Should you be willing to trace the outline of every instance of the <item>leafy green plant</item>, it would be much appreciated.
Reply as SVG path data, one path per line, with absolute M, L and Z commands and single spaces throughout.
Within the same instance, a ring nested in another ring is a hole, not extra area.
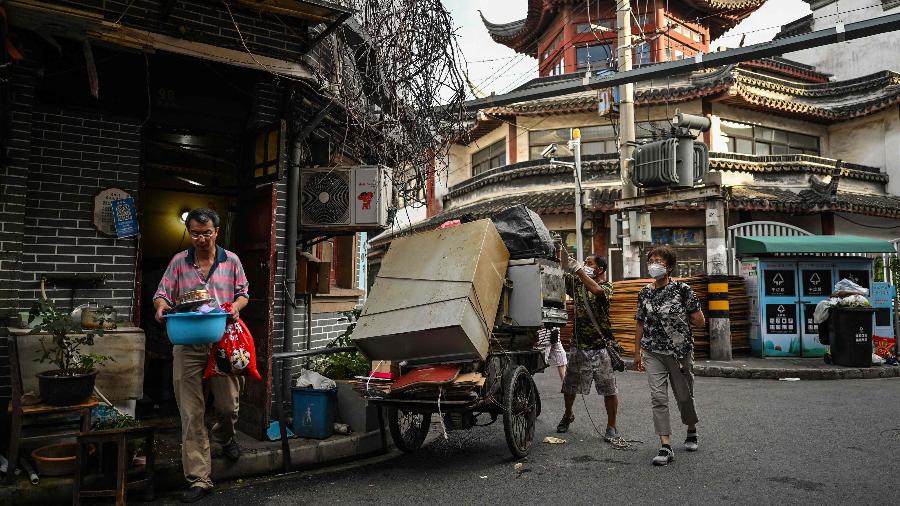
M 358 352 L 342 352 L 319 357 L 314 362 L 313 369 L 319 373 L 331 379 L 347 379 L 368 374 L 370 369 L 370 363 L 366 357 Z M 342 313 L 343 318 L 350 323 L 339 336 L 329 343 L 326 347 L 335 347 L 352 346 L 351 336 L 362 309 L 356 309 Z
M 102 328 L 97 330 L 83 331 L 79 322 L 74 321 L 70 314 L 59 310 L 51 300 L 42 298 L 35 303 L 29 314 L 29 324 L 40 316 L 40 320 L 28 334 L 47 333 L 51 335 L 49 344 L 44 337 L 39 338 L 41 348 L 38 352 L 40 356 L 34 361 L 42 363 L 49 362 L 55 365 L 58 370 L 58 375 L 69 376 L 88 373 L 103 365 L 106 361 L 113 360 L 111 356 L 94 353 L 81 353 L 81 347 L 93 345 L 95 337 L 103 334 Z
M 110 408 L 107 410 L 113 413 L 97 420 L 92 423 L 92 430 L 104 430 L 119 429 L 136 428 L 144 425 L 131 416 L 127 414 L 120 412 L 114 408 Z M 135 454 L 141 454 L 144 447 L 144 440 L 140 439 L 132 439 L 128 441 L 128 447 L 131 452 Z

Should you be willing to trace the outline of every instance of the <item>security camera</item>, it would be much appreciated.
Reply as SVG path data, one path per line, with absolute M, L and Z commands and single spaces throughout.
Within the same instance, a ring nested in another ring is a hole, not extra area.
M 702 132 L 706 132 L 710 129 L 711 123 L 710 119 L 706 117 L 687 114 L 682 113 L 676 110 L 676 114 L 672 120 L 673 127 L 687 129 L 698 130 Z
M 548 146 L 542 151 L 541 156 L 544 158 L 549 158 L 553 156 L 557 151 L 558 150 L 558 146 L 554 143 L 553 143 Z

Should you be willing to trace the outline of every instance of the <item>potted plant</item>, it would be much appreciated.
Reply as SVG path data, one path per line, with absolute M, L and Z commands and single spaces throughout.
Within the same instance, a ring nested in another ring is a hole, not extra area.
M 368 359 L 360 352 L 344 352 L 322 356 L 314 361 L 313 368 L 322 375 L 334 380 L 337 384 L 337 394 L 338 418 L 344 423 L 348 424 L 352 430 L 359 432 L 368 432 L 377 428 L 377 409 L 371 405 L 367 405 L 366 401 L 354 390 L 352 384 L 348 381 L 357 376 L 365 376 L 369 374 L 371 365 Z M 351 336 L 362 309 L 355 309 L 341 314 L 350 323 L 341 334 L 326 346 L 335 347 L 353 346 Z
M 59 310 L 51 300 L 43 298 L 36 302 L 29 315 L 29 324 L 41 319 L 28 334 L 50 333 L 50 338 L 41 337 L 39 355 L 35 361 L 42 363 L 50 362 L 57 368 L 37 374 L 41 399 L 47 404 L 61 406 L 78 404 L 86 400 L 93 391 L 98 368 L 113 357 L 94 353 L 82 353 L 82 346 L 92 346 L 95 336 L 102 335 L 102 324 L 100 329 L 83 331 L 79 322 L 74 321 L 70 314 Z
M 106 414 L 102 414 L 92 425 L 92 431 L 115 430 L 128 432 L 132 429 L 143 427 L 143 424 L 133 417 L 110 406 L 105 410 Z M 143 455 L 145 442 L 144 437 L 127 438 L 127 453 L 131 458 L 127 460 L 133 468 L 146 464 L 146 456 Z M 112 457 L 104 459 L 101 463 L 102 468 L 108 475 L 113 475 L 115 470 L 115 458 L 117 449 L 115 443 L 103 443 L 102 455 L 108 455 Z

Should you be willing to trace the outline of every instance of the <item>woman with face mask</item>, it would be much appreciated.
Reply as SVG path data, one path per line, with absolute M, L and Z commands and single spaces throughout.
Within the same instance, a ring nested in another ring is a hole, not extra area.
M 634 359 L 635 368 L 639 371 L 646 371 L 650 388 L 654 427 L 661 441 L 661 448 L 651 462 L 655 465 L 666 465 L 675 460 L 670 443 L 671 430 L 668 403 L 668 385 L 671 385 L 683 423 L 688 427 L 684 445 L 685 451 L 698 451 L 698 440 L 696 426 L 698 419 L 694 405 L 693 388 L 693 347 L 692 326 L 701 327 L 706 324 L 699 301 L 691 288 L 685 283 L 670 279 L 677 259 L 675 252 L 669 246 L 659 246 L 652 249 L 647 255 L 649 275 L 655 279 L 639 292 L 636 318 L 636 343 Z

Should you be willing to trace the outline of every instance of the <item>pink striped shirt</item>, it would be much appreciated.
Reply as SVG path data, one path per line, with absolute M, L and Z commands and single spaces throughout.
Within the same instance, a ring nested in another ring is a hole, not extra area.
M 170 306 L 174 306 L 180 294 L 200 289 L 206 289 L 219 305 L 228 302 L 232 302 L 239 297 L 249 298 L 248 288 L 249 284 L 240 260 L 236 254 L 221 247 L 216 246 L 216 258 L 205 278 L 195 260 L 193 248 L 177 253 L 170 262 L 152 299 L 163 298 Z

